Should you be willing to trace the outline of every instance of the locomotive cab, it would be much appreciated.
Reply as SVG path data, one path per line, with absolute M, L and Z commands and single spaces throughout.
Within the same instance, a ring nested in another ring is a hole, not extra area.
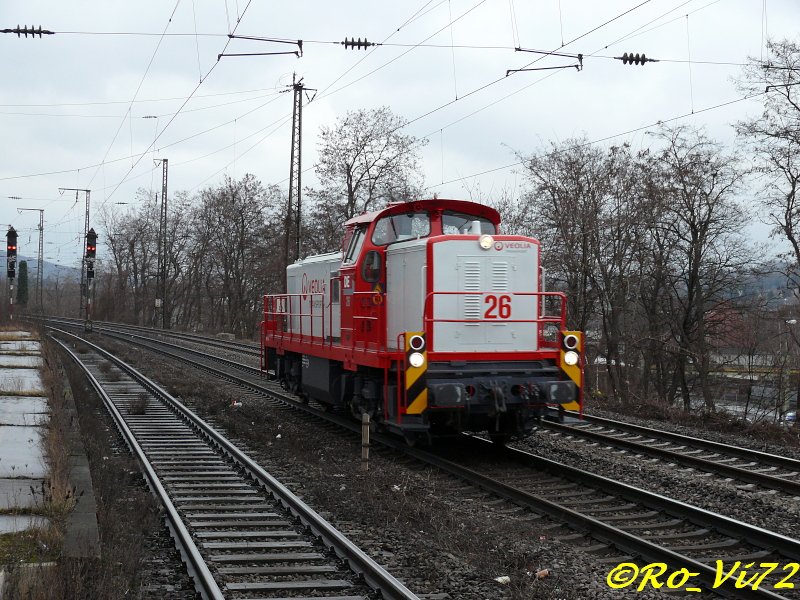
M 470 431 L 487 431 L 497 441 L 527 434 L 548 406 L 581 409 L 582 365 L 580 333 L 566 331 L 566 303 L 563 294 L 541 290 L 539 242 L 533 238 L 500 234 L 500 215 L 490 207 L 457 200 L 429 200 L 398 204 L 353 218 L 346 223 L 342 252 L 306 258 L 287 268 L 287 294 L 265 296 L 265 319 L 262 325 L 263 369 L 270 369 L 291 389 L 325 404 L 343 407 L 357 415 L 365 411 L 388 429 L 413 439 Z M 563 340 L 570 340 L 571 348 L 565 349 Z

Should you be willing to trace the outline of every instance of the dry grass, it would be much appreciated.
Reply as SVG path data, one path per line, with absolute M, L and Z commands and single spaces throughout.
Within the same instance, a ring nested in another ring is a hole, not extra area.
M 137 398 L 131 402 L 128 408 L 128 414 L 133 415 L 142 415 L 146 414 L 147 407 L 149 403 L 150 397 L 148 393 L 143 391 L 139 394 Z

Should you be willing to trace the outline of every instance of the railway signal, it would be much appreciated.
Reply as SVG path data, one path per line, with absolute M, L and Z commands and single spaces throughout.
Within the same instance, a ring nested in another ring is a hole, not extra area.
M 86 238 L 85 258 L 86 268 L 86 318 L 84 328 L 86 332 L 91 332 L 93 328 L 92 325 L 92 314 L 91 310 L 94 285 L 94 278 L 95 274 L 94 269 L 96 257 L 96 247 L 97 235 L 93 228 L 87 231 Z
M 90 279 L 94 277 L 94 265 L 96 258 L 96 245 L 97 235 L 92 227 L 86 235 L 86 248 L 85 257 L 87 268 L 87 278 Z
M 7 275 L 9 279 L 13 279 L 16 274 L 17 244 L 18 235 L 16 231 L 12 226 L 7 233 Z

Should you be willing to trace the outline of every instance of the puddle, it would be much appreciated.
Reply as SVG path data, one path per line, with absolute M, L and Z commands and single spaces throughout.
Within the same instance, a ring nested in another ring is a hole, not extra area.
M 16 533 L 34 527 L 43 527 L 49 524 L 48 519 L 39 516 L 21 515 L 0 515 L 0 534 Z
M 40 478 L 45 476 L 46 472 L 43 455 L 41 447 L 40 436 L 43 432 L 41 427 L 27 426 L 0 426 L 0 477 L 9 478 L 25 477 Z
M 46 423 L 48 419 L 49 411 L 46 398 L 42 397 L 14 396 L 0 396 L 0 425 L 29 425 L 27 426 L 40 425 Z
M 8 355 L 0 354 L 0 368 L 7 367 L 20 367 L 37 368 L 42 365 L 42 358 L 34 355 Z
M 33 340 L 20 340 L 16 341 L 2 340 L 0 343 L 0 353 L 12 353 L 16 352 L 31 353 L 39 353 L 41 350 L 41 346 L 40 342 Z
M 0 479 L 0 510 L 4 509 L 21 508 L 35 508 L 44 504 L 43 479 Z
M 0 394 L 10 392 L 43 391 L 43 386 L 38 369 L 26 368 L 0 368 Z

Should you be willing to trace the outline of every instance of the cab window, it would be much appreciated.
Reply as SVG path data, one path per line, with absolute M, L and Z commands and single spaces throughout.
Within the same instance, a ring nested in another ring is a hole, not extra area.
M 368 251 L 362 264 L 362 276 L 364 280 L 370 283 L 374 283 L 379 281 L 381 277 L 381 256 L 379 252 L 374 250 Z
M 393 215 L 384 217 L 377 221 L 372 236 L 372 243 L 378 246 L 388 245 L 395 242 L 425 237 L 430 234 L 430 220 L 427 212 L 413 212 Z
M 450 211 L 445 211 L 442 215 L 442 228 L 443 234 L 448 235 L 481 234 L 496 234 L 496 230 L 494 224 L 486 218 Z M 477 222 L 478 231 L 475 230 L 474 222 Z
M 343 258 L 343 263 L 348 264 L 354 263 L 358 257 L 366 236 L 366 227 L 360 227 L 354 231 L 354 232 L 350 239 L 348 246 Z

